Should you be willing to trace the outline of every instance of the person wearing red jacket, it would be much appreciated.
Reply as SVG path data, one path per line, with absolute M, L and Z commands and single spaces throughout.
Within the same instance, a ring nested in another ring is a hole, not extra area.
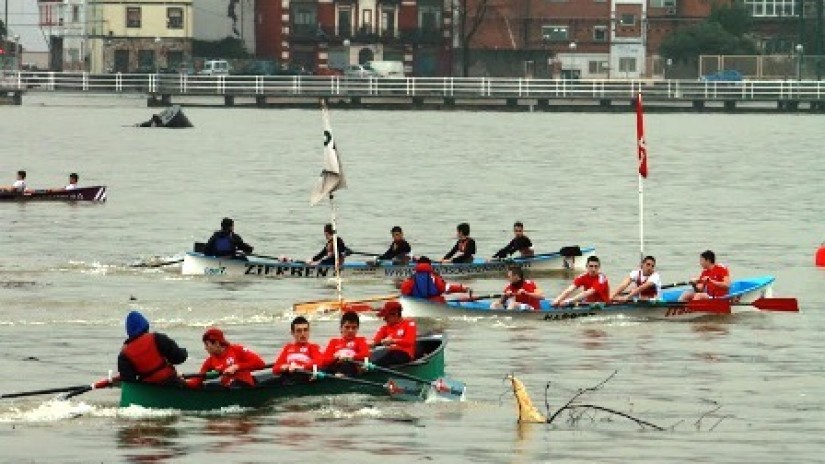
M 131 311 L 126 318 L 125 325 L 128 338 L 122 347 L 118 357 L 118 367 L 120 380 L 126 381 L 185 387 L 187 383 L 177 374 L 174 365 L 185 363 L 188 356 L 187 350 L 178 346 L 176 342 L 165 334 L 149 331 L 149 322 L 139 311 Z
M 587 260 L 587 271 L 574 279 L 573 283 L 562 292 L 553 302 L 553 306 L 561 306 L 574 304 L 579 302 L 590 303 L 602 302 L 606 303 L 610 301 L 609 283 L 607 278 L 604 274 L 600 272 L 600 261 L 598 257 L 594 256 L 590 256 Z M 583 289 L 578 295 L 568 298 L 574 291 L 579 288 Z
M 441 302 L 445 302 L 444 294 L 447 289 L 447 285 L 442 277 L 434 272 L 430 259 L 425 256 L 419 258 L 414 270 L 414 274 L 403 281 L 400 287 L 400 291 L 402 295 L 416 298 L 428 299 L 432 301 Z
M 348 376 L 358 375 L 358 366 L 351 361 L 362 362 L 370 356 L 370 348 L 366 338 L 358 335 L 360 320 L 358 314 L 353 311 L 347 311 L 341 316 L 340 327 L 341 336 L 330 339 L 323 355 L 323 361 L 324 371 L 335 374 L 342 374 Z
M 702 269 L 701 274 L 697 277 L 690 280 L 693 289 L 685 291 L 680 297 L 680 301 L 720 298 L 727 296 L 731 283 L 730 273 L 728 267 L 715 262 L 715 253 L 709 249 L 700 254 L 699 264 Z
M 200 374 L 205 374 L 210 371 L 216 371 L 220 373 L 220 384 L 225 387 L 235 388 L 253 387 L 256 383 L 251 371 L 265 368 L 265 362 L 258 354 L 241 345 L 229 343 L 220 329 L 214 327 L 208 329 L 202 336 L 205 350 L 209 355 L 200 368 Z M 204 380 L 204 375 L 194 378 L 188 379 L 187 384 L 193 388 L 200 388 Z
M 273 366 L 273 374 L 280 375 L 285 378 L 291 378 L 296 376 L 290 375 L 299 371 L 311 371 L 323 364 L 323 354 L 318 344 L 309 342 L 310 332 L 310 325 L 308 320 L 302 316 L 295 317 L 291 324 L 291 332 L 295 341 L 285 344 Z M 305 378 L 305 375 L 299 373 L 299 377 Z
M 538 310 L 544 295 L 535 282 L 528 279 L 524 279 L 524 273 L 522 268 L 518 266 L 513 266 L 508 269 L 508 277 L 509 283 L 504 289 L 502 297 L 498 301 L 494 301 L 491 305 L 491 309 L 501 309 L 506 308 L 512 310 Z
M 371 357 L 370 362 L 379 366 L 390 366 L 408 363 L 415 359 L 417 328 L 414 320 L 401 318 L 402 306 L 398 301 L 388 301 L 378 313 L 378 317 L 383 318 L 386 324 L 379 328 L 370 344 L 374 347 L 381 346 L 387 348 L 374 351 Z

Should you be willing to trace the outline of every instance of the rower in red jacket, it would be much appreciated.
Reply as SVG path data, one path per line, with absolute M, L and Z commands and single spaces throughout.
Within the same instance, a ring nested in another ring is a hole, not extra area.
M 340 322 L 341 337 L 333 337 L 328 343 L 323 355 L 324 371 L 336 374 L 340 373 L 349 376 L 358 375 L 358 365 L 349 361 L 362 362 L 370 356 L 370 348 L 366 338 L 358 335 L 360 320 L 357 313 L 353 311 L 347 311 L 342 316 Z
M 388 301 L 377 315 L 385 320 L 386 324 L 377 331 L 371 344 L 373 346 L 385 346 L 387 350 L 379 350 L 373 353 L 371 362 L 380 366 L 388 366 L 404 364 L 415 359 L 417 328 L 414 320 L 401 318 L 402 306 L 398 301 Z
M 323 364 L 323 354 L 320 349 L 319 345 L 309 342 L 310 332 L 310 325 L 307 319 L 302 316 L 295 317 L 291 324 L 291 331 L 294 341 L 285 345 L 280 353 L 273 366 L 273 373 L 277 375 L 297 371 L 311 371 L 315 368 Z
M 220 373 L 220 384 L 226 387 L 235 388 L 251 387 L 257 384 L 251 372 L 264 368 L 265 362 L 258 354 L 241 345 L 229 343 L 220 329 L 214 327 L 207 330 L 202 337 L 205 349 L 210 356 L 203 363 L 200 370 L 200 374 L 205 374 L 210 371 L 216 371 Z M 201 387 L 205 376 L 200 376 L 186 381 L 190 387 L 197 388 Z
M 539 310 L 544 295 L 535 282 L 528 279 L 524 279 L 524 273 L 522 268 L 518 266 L 513 266 L 508 269 L 508 275 L 509 283 L 505 288 L 502 296 L 499 301 L 494 301 L 491 305 L 491 309 L 500 309 L 521 310 Z
M 608 278 L 600 271 L 600 261 L 598 257 L 594 256 L 590 256 L 587 260 L 587 271 L 574 279 L 573 283 L 560 294 L 553 302 L 553 306 L 563 306 L 582 302 L 586 303 L 609 302 L 610 295 Z M 583 289 L 578 295 L 568 298 L 578 287 Z
M 694 290 L 686 290 L 680 297 L 680 301 L 684 301 L 704 299 L 723 298 L 729 293 L 731 282 L 730 273 L 728 267 L 715 262 L 715 254 L 712 250 L 707 250 L 700 255 L 699 263 L 703 270 L 699 276 L 690 280 Z
M 139 311 L 131 311 L 127 316 L 125 324 L 128 337 L 124 344 L 118 357 L 119 379 L 126 381 L 185 387 L 186 383 L 176 372 L 174 365 L 181 364 L 186 361 L 188 354 L 185 348 L 179 347 L 176 342 L 164 334 L 149 331 L 149 322 Z

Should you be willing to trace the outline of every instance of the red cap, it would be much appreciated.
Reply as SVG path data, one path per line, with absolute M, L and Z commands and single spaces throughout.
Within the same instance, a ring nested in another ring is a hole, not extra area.
M 223 345 L 228 346 L 229 344 L 225 338 L 223 333 L 219 328 L 213 327 L 207 330 L 203 335 L 202 340 L 205 341 L 210 340 L 214 342 L 218 342 Z
M 401 304 L 397 300 L 392 300 L 386 302 L 383 307 L 378 313 L 377 316 L 382 318 L 394 313 L 401 314 L 402 308 Z

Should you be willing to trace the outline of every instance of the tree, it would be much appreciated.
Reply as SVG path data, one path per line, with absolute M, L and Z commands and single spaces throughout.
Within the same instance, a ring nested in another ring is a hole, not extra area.
M 465 78 L 469 73 L 470 43 L 484 20 L 490 5 L 490 0 L 458 0 L 458 9 L 457 13 L 458 17 L 459 33 L 459 37 L 461 41 L 462 57 L 462 73 Z
M 728 6 L 726 7 L 715 7 L 708 19 L 698 24 L 679 30 L 665 38 L 660 47 L 659 54 L 676 62 L 691 63 L 697 63 L 699 55 L 706 54 L 714 55 L 757 54 L 756 45 L 746 35 L 750 29 L 752 21 L 747 11 L 738 6 Z
M 6 29 L 5 23 L 1 20 L 0 21 L 0 37 L 5 37 L 7 32 Z

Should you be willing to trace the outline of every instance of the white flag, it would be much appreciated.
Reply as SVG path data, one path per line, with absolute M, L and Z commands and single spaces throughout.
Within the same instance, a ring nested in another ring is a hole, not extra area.
M 324 167 L 316 184 L 311 195 L 311 205 L 315 205 L 320 201 L 327 197 L 336 190 L 346 188 L 346 183 L 340 159 L 330 125 L 328 112 L 326 106 L 322 106 L 322 114 L 324 129 Z

